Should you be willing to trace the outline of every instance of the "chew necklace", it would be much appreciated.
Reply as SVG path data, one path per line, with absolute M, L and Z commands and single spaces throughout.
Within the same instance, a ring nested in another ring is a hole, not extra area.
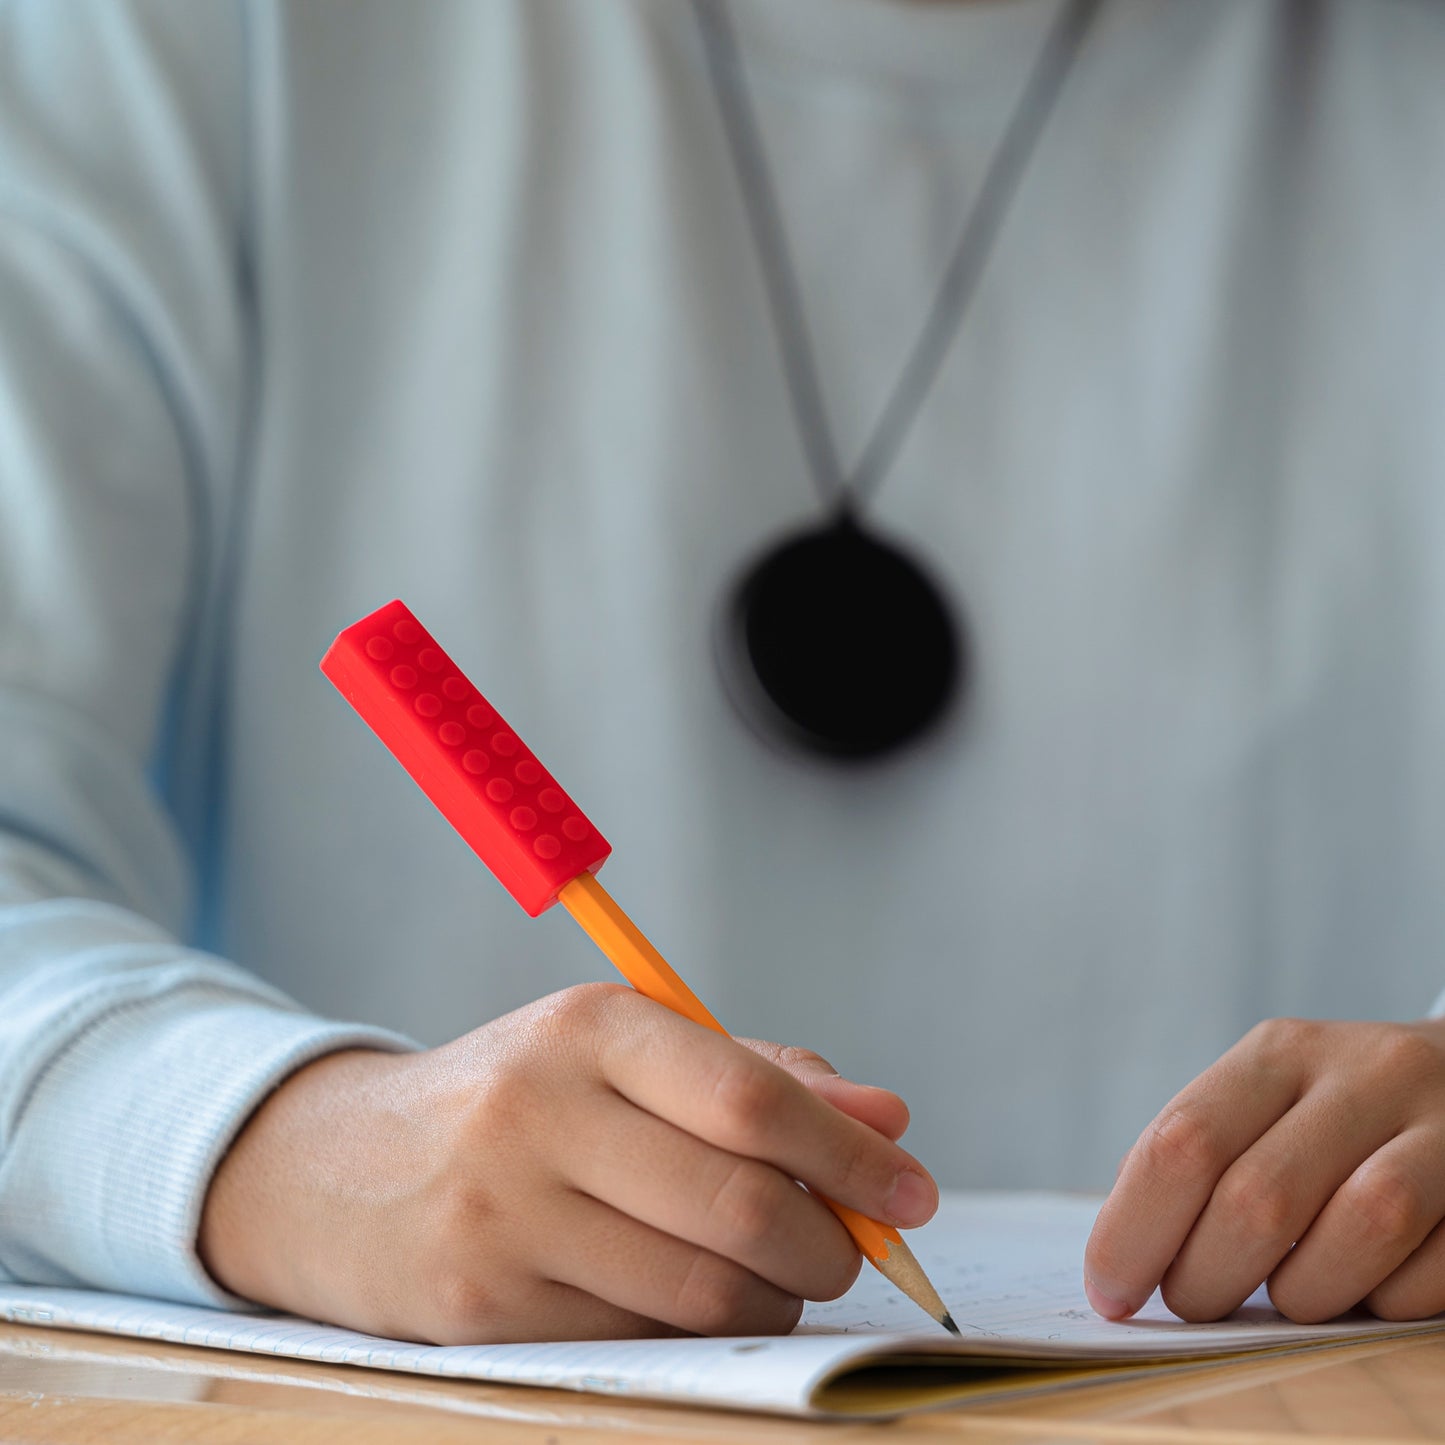
M 719 613 L 716 646 L 724 689 L 747 721 L 765 737 L 840 759 L 869 759 L 894 752 L 939 722 L 960 687 L 966 664 L 963 632 L 940 588 L 920 561 L 864 520 L 955 336 L 1011 200 L 1101 0 L 1067 0 L 1054 21 L 970 210 L 921 332 L 851 475 L 844 473 L 827 420 L 797 279 L 740 52 L 724 0 L 692 0 L 709 73 L 757 252 L 799 439 L 828 519 L 767 546 L 743 568 Z

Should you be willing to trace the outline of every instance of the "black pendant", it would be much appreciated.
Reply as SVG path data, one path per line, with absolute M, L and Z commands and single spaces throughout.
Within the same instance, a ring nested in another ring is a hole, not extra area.
M 840 759 L 866 760 L 892 753 L 925 732 L 942 716 L 959 687 L 964 665 L 962 640 L 940 591 L 914 560 L 846 515 L 828 524 L 791 535 L 747 568 L 724 606 L 719 641 L 720 664 L 728 693 L 747 721 L 767 738 Z

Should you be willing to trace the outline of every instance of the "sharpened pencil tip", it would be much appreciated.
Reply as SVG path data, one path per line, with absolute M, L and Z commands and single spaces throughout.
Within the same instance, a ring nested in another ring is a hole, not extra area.
M 945 1311 L 939 1322 L 952 1334 L 957 1337 L 962 1337 L 960 1330 L 949 1313 Z

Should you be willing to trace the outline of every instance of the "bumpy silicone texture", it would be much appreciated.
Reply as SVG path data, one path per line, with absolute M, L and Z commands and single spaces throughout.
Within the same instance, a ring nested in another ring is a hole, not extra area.
M 595 872 L 612 851 L 608 843 L 515 733 L 400 600 L 393 600 L 341 632 L 323 657 L 320 668 L 527 913 L 535 917 L 556 902 L 559 889 L 584 872 Z

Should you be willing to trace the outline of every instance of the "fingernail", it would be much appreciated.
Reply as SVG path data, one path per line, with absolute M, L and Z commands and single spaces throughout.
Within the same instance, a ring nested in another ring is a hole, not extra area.
M 885 1207 L 889 1219 L 896 1224 L 908 1227 L 921 1224 L 931 1217 L 937 1206 L 937 1192 L 932 1183 L 916 1171 L 904 1170 L 899 1175 Z
M 1116 1321 L 1124 1319 L 1133 1314 L 1136 1308 L 1111 1296 L 1098 1288 L 1087 1276 L 1084 1281 L 1084 1288 L 1089 1301 L 1096 1312 L 1105 1318 Z

